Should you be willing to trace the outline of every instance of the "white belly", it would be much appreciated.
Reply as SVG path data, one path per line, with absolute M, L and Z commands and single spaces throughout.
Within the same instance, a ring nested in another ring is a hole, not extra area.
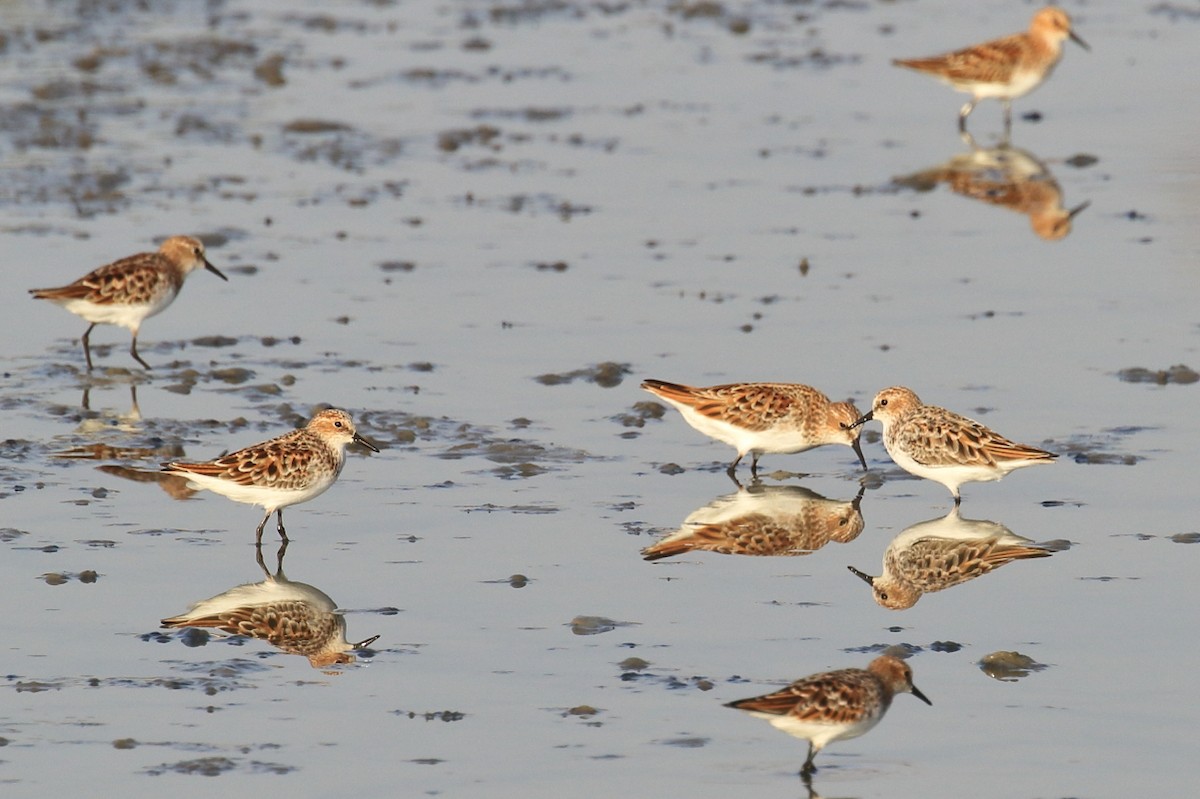
M 187 472 L 176 472 L 188 478 L 189 482 L 202 489 L 206 489 L 237 502 L 259 506 L 269 511 L 308 501 L 326 491 L 336 480 L 336 474 L 324 478 L 316 479 L 308 486 L 302 489 L 288 489 L 240 484 L 219 478 Z
M 99 304 L 83 299 L 74 299 L 59 303 L 67 310 L 92 323 L 116 325 L 135 331 L 145 319 L 161 312 L 173 301 L 175 294 L 171 292 L 163 292 L 155 297 L 151 302 L 140 304 Z

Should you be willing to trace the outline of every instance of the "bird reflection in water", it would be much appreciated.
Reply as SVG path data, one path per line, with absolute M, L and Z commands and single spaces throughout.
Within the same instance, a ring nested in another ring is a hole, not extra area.
M 924 593 L 940 591 L 979 577 L 1015 560 L 1049 557 L 1052 551 L 1012 532 L 1007 527 L 993 521 L 962 519 L 957 506 L 946 516 L 912 525 L 896 536 L 885 551 L 881 576 L 873 577 L 851 566 L 849 570 L 870 585 L 876 602 L 883 607 L 900 610 L 912 607 Z
M 137 396 L 137 384 L 131 382 L 129 386 L 130 398 L 130 410 L 124 414 L 112 414 L 104 412 L 100 412 L 101 417 L 115 417 L 116 423 L 124 429 L 137 429 L 137 423 L 143 420 Z M 81 408 L 87 412 L 91 412 L 91 391 L 92 385 L 85 385 L 81 400 Z
M 1027 151 L 1006 144 L 993 148 L 978 148 L 967 134 L 970 151 L 958 154 L 941 164 L 912 174 L 893 178 L 893 184 L 920 192 L 931 191 L 943 182 L 956 194 L 1027 215 L 1034 233 L 1045 241 L 1059 241 L 1071 233 L 1073 219 L 1089 205 L 1089 200 L 1069 209 L 1064 208 L 1062 190 L 1052 174 L 1043 162 Z
M 187 478 L 177 475 L 112 464 L 106 464 L 96 467 L 99 471 L 136 482 L 155 483 L 172 498 L 180 500 L 188 499 L 197 493 L 198 489 L 190 487 Z M 93 456 L 99 459 L 149 459 L 155 455 L 161 454 L 159 450 L 112 450 L 97 453 Z
M 851 501 L 831 500 L 800 486 L 764 485 L 756 481 L 746 488 L 739 484 L 737 492 L 719 497 L 690 514 L 675 533 L 642 550 L 643 558 L 652 561 L 697 550 L 707 550 L 723 554 L 763 556 L 794 556 L 810 554 L 832 541 L 844 543 L 854 540 L 865 528 L 860 506 L 863 490 Z
M 282 571 L 283 559 L 287 546 L 286 542 L 278 549 L 276 570 L 273 575 L 265 565 L 260 547 L 256 547 L 256 561 L 267 578 L 262 582 L 239 585 L 211 598 L 195 603 L 186 613 L 161 620 L 164 628 L 196 627 L 217 629 L 227 633 L 265 640 L 285 653 L 305 656 L 314 668 L 323 669 L 333 665 L 353 663 L 357 658 L 349 652 L 363 649 L 375 641 L 378 635 L 353 643 L 347 642 L 345 618 L 328 595 L 311 585 L 288 580 Z

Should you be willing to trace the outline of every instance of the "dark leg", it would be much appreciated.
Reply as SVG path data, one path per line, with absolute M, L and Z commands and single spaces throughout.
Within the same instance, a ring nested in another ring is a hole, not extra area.
M 256 546 L 261 547 L 261 540 L 265 524 L 269 520 L 272 511 L 268 510 L 265 516 L 256 529 Z
M 977 102 L 974 98 L 964 105 L 960 111 L 958 127 L 960 134 L 964 134 L 967 132 L 966 127 L 966 119 L 973 110 Z
M 90 372 L 93 370 L 93 366 L 90 354 L 89 336 L 96 324 L 97 323 L 92 323 L 82 336 L 81 339 L 85 353 L 85 357 L 87 365 L 87 371 Z
M 256 561 L 265 576 L 269 579 L 271 575 L 265 564 L 262 552 L 261 542 L 256 544 Z
M 1006 143 L 1010 140 L 1012 123 L 1011 112 L 1011 99 L 1003 99 L 1002 101 L 1004 112 L 1004 142 Z
M 288 545 L 287 540 L 281 543 L 277 553 L 277 567 L 274 575 L 266 568 L 263 556 L 261 543 L 256 544 L 256 561 L 268 579 L 281 576 L 283 559 Z
M 752 462 L 751 471 L 752 477 L 757 481 L 758 473 L 758 467 L 759 453 L 752 453 Z
M 743 455 L 739 453 L 732 463 L 727 468 L 727 474 L 736 481 L 735 472 L 736 474 L 736 469 L 742 459 Z
M 811 742 L 809 744 L 809 749 L 807 758 L 800 772 L 801 776 L 805 778 L 811 778 L 811 775 L 817 770 L 813 762 L 816 752 Z
M 286 544 L 289 540 L 284 527 L 282 519 L 282 510 L 281 508 L 276 511 L 277 515 L 277 531 L 282 541 Z
M 961 496 L 956 494 L 954 497 L 954 503 L 955 507 L 959 507 L 961 504 Z
M 133 358 L 148 370 L 152 368 L 151 366 L 140 357 L 137 351 L 137 331 L 133 331 L 130 353 Z

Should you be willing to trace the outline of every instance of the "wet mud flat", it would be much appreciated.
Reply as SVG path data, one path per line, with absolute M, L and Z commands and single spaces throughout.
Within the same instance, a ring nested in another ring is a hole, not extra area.
M 1173 5 L 1068 7 L 1093 53 L 1069 52 L 1048 84 L 1018 103 L 1012 147 L 997 146 L 999 112 L 985 103 L 970 118 L 980 153 L 954 135 L 959 95 L 889 67 L 889 60 L 1021 29 L 1026 9 L 827 3 L 365 3 L 339 8 L 220 1 L 208 4 L 20 4 L 0 26 L 0 150 L 6 162 L 0 251 L 10 272 L 4 357 L 0 544 L 10 621 L 0 776 L 15 796 L 95 787 L 137 796 L 231 785 L 235 790 L 549 796 L 566 790 L 726 796 L 732 788 L 794 796 L 805 744 L 721 705 L 826 669 L 865 665 L 882 651 L 903 653 L 933 706 L 899 701 L 870 735 L 825 750 L 812 786 L 820 795 L 1094 795 L 1191 787 L 1189 671 L 1195 652 L 1183 596 L 1199 553 L 1188 479 L 1198 434 L 1185 413 L 1196 393 L 1196 165 L 1182 135 L 1198 121 L 1172 78 L 1194 43 L 1197 20 Z M 942 486 L 912 478 L 888 460 L 875 425 L 862 438 L 870 471 L 831 448 L 764 458 L 762 483 L 737 485 L 722 474 L 731 456 L 636 387 L 647 376 L 703 384 L 753 379 L 801 381 L 862 405 L 894 383 L 1061 455 L 1056 465 L 968 487 L 957 516 Z M 251 546 L 259 511 L 162 479 L 161 461 L 211 457 L 294 428 L 325 402 L 347 409 L 381 453 L 352 452 L 336 487 L 288 513 L 289 548 Z M 180 233 L 199 235 L 230 283 L 190 281 L 173 306 L 144 325 L 139 344 L 148 372 L 128 358 L 128 331 L 102 326 L 91 336 L 97 370 L 83 371 L 82 319 L 28 300 L 25 288 L 54 284 Z M 244 591 L 270 585 L 336 644 L 323 650 L 212 628 L 161 626 L 194 603 Z M 1013 557 L 962 582 L 920 583 L 907 568 L 937 550 Z

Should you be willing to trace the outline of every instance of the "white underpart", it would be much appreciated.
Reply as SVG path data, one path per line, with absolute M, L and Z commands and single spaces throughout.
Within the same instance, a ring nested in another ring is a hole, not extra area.
M 1027 466 L 1053 462 L 1046 459 L 1015 459 L 998 461 L 995 465 L 986 464 L 970 465 L 955 464 L 949 465 L 934 465 L 922 464 L 888 443 L 885 430 L 885 447 L 893 461 L 904 470 L 916 476 L 937 482 L 948 488 L 954 497 L 959 497 L 959 488 L 963 483 L 997 481 L 1013 470 Z
M 304 489 L 284 489 L 240 484 L 226 479 L 180 470 L 173 472 L 186 477 L 190 483 L 202 489 L 207 489 L 237 502 L 260 506 L 269 514 L 278 509 L 310 500 L 326 491 L 337 479 L 343 464 L 339 463 L 336 472 L 314 478 L 312 483 Z
M 1030 70 L 1020 70 L 1014 73 L 1010 82 L 1006 83 L 969 83 L 963 88 L 973 94 L 976 99 L 996 98 L 1001 99 L 1014 99 L 1025 95 L 1038 86 L 1046 78 L 1050 76 L 1053 66 L 1044 71 Z
M 740 456 L 752 452 L 786 454 L 802 452 L 820 446 L 819 442 L 814 442 L 800 430 L 781 426 L 760 431 L 749 430 L 698 413 L 694 408 L 666 399 L 673 406 L 678 409 L 687 423 L 699 432 L 736 448 Z
M 263 582 L 239 585 L 217 596 L 195 603 L 183 614 L 176 618 L 193 619 L 219 615 L 230 611 L 289 601 L 303 602 L 313 606 L 319 611 L 332 612 L 336 610 L 336 605 L 330 597 L 311 585 L 272 578 Z
M 66 310 L 92 323 L 115 325 L 136 331 L 142 321 L 163 311 L 175 298 L 177 293 L 169 288 L 156 293 L 150 302 L 145 304 L 99 304 L 83 299 L 71 299 L 57 302 Z
M 857 722 L 832 724 L 803 720 L 791 715 L 777 715 L 750 711 L 750 715 L 769 721 L 776 728 L 795 737 L 809 740 L 815 749 L 819 750 L 833 741 L 849 739 L 861 736 L 874 727 L 882 719 L 882 714 L 867 715 Z

